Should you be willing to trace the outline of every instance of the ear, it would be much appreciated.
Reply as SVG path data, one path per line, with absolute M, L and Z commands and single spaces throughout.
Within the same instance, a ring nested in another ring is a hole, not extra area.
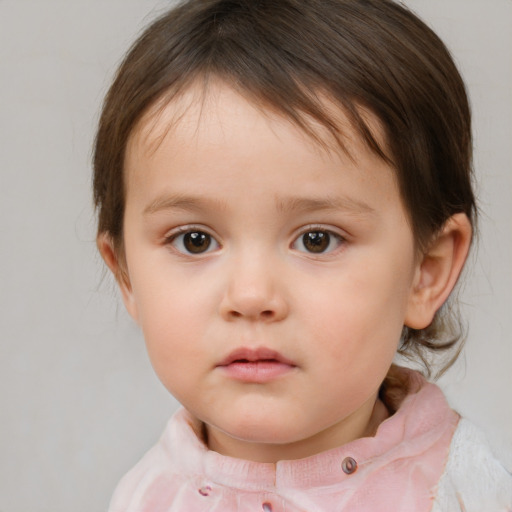
M 449 218 L 440 232 L 436 236 L 418 262 L 406 314 L 405 325 L 414 329 L 422 329 L 427 327 L 432 321 L 436 312 L 445 302 L 455 286 L 466 260 L 471 242 L 472 232 L 471 223 L 465 214 L 459 213 Z
M 100 233 L 97 238 L 97 247 L 104 261 L 114 276 L 121 292 L 123 302 L 130 316 L 138 323 L 138 313 L 125 261 L 121 261 L 117 251 L 114 246 L 114 242 L 108 233 Z

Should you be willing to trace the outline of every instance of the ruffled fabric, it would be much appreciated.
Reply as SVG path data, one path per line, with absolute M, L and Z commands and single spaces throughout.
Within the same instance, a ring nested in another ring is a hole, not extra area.
M 396 412 L 379 425 L 375 436 L 358 439 L 343 446 L 306 458 L 269 464 L 253 462 L 224 456 L 209 450 L 201 439 L 201 426 L 182 408 L 170 420 L 160 440 L 122 480 L 113 497 L 109 512 L 235 512 L 334 512 L 339 511 L 378 512 L 426 512 L 432 509 L 440 480 L 446 468 L 452 438 L 460 417 L 450 409 L 440 389 L 414 372 L 403 370 L 409 382 L 409 392 Z
M 474 424 L 462 418 L 452 440 L 448 462 L 439 484 L 436 499 L 431 512 L 512 512 L 512 474 L 496 457 L 490 449 L 483 433 Z

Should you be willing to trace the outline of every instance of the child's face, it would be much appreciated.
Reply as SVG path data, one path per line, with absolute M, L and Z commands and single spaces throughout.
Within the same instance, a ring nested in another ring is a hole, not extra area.
M 148 119 L 130 140 L 126 157 L 127 188 L 124 236 L 128 282 L 122 287 L 126 306 L 143 330 L 152 364 L 167 389 L 194 415 L 207 424 L 210 445 L 220 452 L 245 458 L 271 460 L 309 455 L 361 436 L 370 419 L 378 390 L 392 361 L 409 308 L 418 268 L 413 237 L 391 169 L 361 142 L 340 113 L 354 161 L 339 149 L 327 152 L 284 118 L 259 110 L 225 86 L 211 88 L 204 102 L 193 91 L 165 108 L 162 115 Z

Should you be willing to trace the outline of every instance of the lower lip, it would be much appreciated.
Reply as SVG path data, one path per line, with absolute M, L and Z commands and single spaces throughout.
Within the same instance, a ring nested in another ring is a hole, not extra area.
M 243 362 L 234 362 L 230 364 L 219 367 L 225 375 L 233 379 L 245 382 L 256 383 L 265 383 L 276 379 L 283 376 L 292 371 L 295 367 L 291 365 L 277 361 L 271 361 L 261 360 L 263 361 Z

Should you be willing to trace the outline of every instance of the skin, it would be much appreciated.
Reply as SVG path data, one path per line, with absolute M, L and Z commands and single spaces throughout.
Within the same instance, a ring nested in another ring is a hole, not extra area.
M 394 358 L 403 325 L 420 328 L 428 325 L 456 282 L 468 249 L 472 229 L 464 215 L 453 216 L 426 254 L 419 255 L 391 168 L 366 147 L 339 111 L 350 156 L 332 144 L 330 149 L 322 148 L 293 124 L 277 115 L 257 107 L 220 82 L 205 93 L 194 88 L 156 114 L 148 114 L 133 133 L 128 144 L 125 167 L 127 183 L 123 259 L 118 259 L 108 235 L 100 235 L 98 244 L 106 262 L 118 277 L 126 308 L 143 331 L 152 365 L 165 387 L 206 427 L 208 447 L 225 455 L 265 462 L 305 457 L 371 434 L 387 415 L 376 394 Z M 277 352 L 290 363 L 282 375 L 260 382 L 246 382 L 226 373 L 220 364 L 234 350 L 263 348 Z M 305 233 L 330 239 L 323 252 L 312 252 L 303 239 Z M 189 253 L 190 233 L 198 233 L 211 243 L 203 252 Z M 379 122 L 369 115 L 370 126 L 379 137 Z M 319 126 L 318 133 L 328 139 Z

